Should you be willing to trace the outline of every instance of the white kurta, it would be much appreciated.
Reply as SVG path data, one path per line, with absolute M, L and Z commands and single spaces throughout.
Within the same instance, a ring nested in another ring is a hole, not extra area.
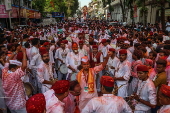
M 41 90 L 43 94 L 44 93 L 50 89 L 51 87 L 51 85 L 41 83 L 45 81 L 44 80 L 50 81 L 51 76 L 53 79 L 52 65 L 53 64 L 49 63 L 49 68 L 50 66 L 49 70 L 44 66 L 46 65 L 42 60 L 41 64 L 37 67 L 37 76 L 38 74 L 37 78 L 38 76 L 38 80 L 41 84 L 42 86 Z
M 78 72 L 77 66 L 78 67 L 81 63 L 81 59 L 84 55 L 80 53 L 76 54 L 73 52 L 69 52 L 66 57 L 66 64 L 67 66 L 71 66 L 73 68 Z M 68 69 L 68 73 L 72 73 L 72 70 L 70 69 Z
M 152 82 L 149 78 L 145 81 L 141 81 L 140 79 L 138 86 L 137 95 L 139 95 L 139 98 L 146 101 L 150 102 L 150 104 L 155 105 L 156 105 L 157 101 L 156 103 L 156 89 L 154 84 L 153 81 Z M 140 111 L 147 111 L 151 109 L 150 107 L 139 102 L 135 107 L 135 110 Z
M 89 93 L 84 91 L 84 88 L 88 86 L 88 84 L 86 82 L 84 74 L 82 72 L 80 85 L 82 89 L 81 91 L 81 95 L 79 97 L 80 102 L 79 103 L 79 107 L 81 111 L 86 105 L 93 97 L 97 97 L 98 96 L 96 86 L 96 82 L 94 78 L 94 93 Z M 97 66 L 96 65 L 93 69 L 92 67 L 92 73 L 95 79 L 96 74 L 100 72 L 102 69 L 103 71 L 103 66 L 101 65 Z
M 120 97 L 116 96 L 112 94 L 104 94 L 104 95 L 100 97 L 96 97 L 90 100 L 86 106 L 82 111 L 82 113 L 132 113 L 132 110 L 131 109 L 124 99 Z
M 158 113 L 170 113 L 170 105 L 163 105 L 158 111 Z
M 50 90 L 44 93 L 45 98 L 46 102 L 46 113 L 65 113 L 64 110 L 64 103 L 59 100 L 58 99 L 55 95 L 55 93 L 53 89 Z
M 116 56 L 112 59 L 110 56 L 107 64 L 109 72 L 113 75 L 114 75 L 115 71 L 115 69 L 111 69 L 110 67 L 112 66 L 116 68 L 117 65 L 119 61 L 119 60 Z
M 115 75 L 115 77 L 119 78 L 117 77 L 122 77 L 126 80 L 123 81 L 117 80 L 116 83 L 118 87 L 122 86 L 122 87 L 118 89 L 118 96 L 123 97 L 123 98 L 127 96 L 127 92 L 128 82 L 130 78 L 131 72 L 131 63 L 127 60 L 126 60 L 122 62 L 119 61 L 117 67 Z

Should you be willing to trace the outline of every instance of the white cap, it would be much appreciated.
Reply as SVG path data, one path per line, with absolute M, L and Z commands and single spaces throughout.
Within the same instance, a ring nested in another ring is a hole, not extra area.
M 125 41 L 123 42 L 130 45 L 130 42 L 129 41 Z
M 81 61 L 84 62 L 88 62 L 88 58 L 89 57 L 85 56 L 81 58 Z
M 16 60 L 9 60 L 10 64 L 14 64 L 18 66 L 22 66 L 22 63 Z

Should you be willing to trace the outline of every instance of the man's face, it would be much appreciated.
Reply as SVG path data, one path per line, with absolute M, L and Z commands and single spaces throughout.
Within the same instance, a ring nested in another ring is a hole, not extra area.
M 47 53 L 43 55 L 42 58 L 42 59 L 44 63 L 48 63 L 49 61 L 49 54 Z
M 153 56 L 152 52 L 151 54 L 150 52 L 148 58 L 150 59 L 154 59 Z
M 77 96 L 79 96 L 81 93 L 81 88 L 80 84 L 77 84 L 74 89 L 74 91 L 70 91 L 72 95 Z
M 129 44 L 124 43 L 123 45 L 123 49 L 127 49 L 129 46 Z
M 98 51 L 98 49 L 97 48 L 93 48 L 93 53 L 97 53 Z
M 146 80 L 144 79 L 148 76 L 148 72 L 138 71 L 137 74 L 139 79 L 142 80 Z
M 80 43 L 79 46 L 81 48 L 83 48 L 83 43 Z
M 126 60 L 127 56 L 126 54 L 120 54 L 119 57 L 120 61 L 122 62 Z
M 60 46 L 61 48 L 65 48 L 65 44 L 63 43 L 61 43 Z
M 94 38 L 90 36 L 89 38 L 89 42 L 93 42 L 94 40 Z
M 72 44 L 72 48 L 73 52 L 78 53 L 78 45 L 74 44 L 73 46 Z
M 6 47 L 2 47 L 1 50 L 2 51 L 6 53 L 7 55 L 8 53 L 8 51 Z
M 1 59 L 5 60 L 6 58 L 6 54 L 2 54 L 0 57 L 0 59 Z
M 160 73 L 165 71 L 165 67 L 163 65 L 157 64 L 156 69 L 157 72 Z
M 160 58 L 165 56 L 164 53 L 159 53 L 159 56 Z
M 83 69 L 87 70 L 91 67 L 90 66 L 89 62 L 81 62 L 81 64 L 83 68 Z

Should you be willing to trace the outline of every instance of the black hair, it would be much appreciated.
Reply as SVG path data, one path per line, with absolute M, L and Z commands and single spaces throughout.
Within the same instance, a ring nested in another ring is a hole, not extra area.
M 165 50 L 160 50 L 159 53 L 164 53 L 165 56 L 168 56 L 169 55 L 167 51 L 168 50 L 163 49 Z
M 6 53 L 4 51 L 0 51 L 0 56 L 1 56 Z
M 9 70 L 13 69 L 11 68 L 16 68 L 18 66 L 14 64 L 9 64 Z
M 8 51 L 9 50 L 14 46 L 16 45 L 13 44 L 8 44 L 7 47 Z
M 29 38 L 29 35 L 25 34 L 23 37 L 23 39 Z
M 75 86 L 80 83 L 76 80 L 73 81 L 70 81 L 70 86 L 69 90 L 72 91 L 74 91 Z
M 0 50 L 5 47 L 6 48 L 3 44 L 1 47 L 0 45 Z
M 112 92 L 114 87 L 111 87 L 103 86 L 106 91 L 110 93 Z
M 156 58 L 157 56 L 157 52 L 156 51 L 152 51 L 148 53 L 154 55 L 152 56 Z
M 158 59 L 156 62 L 157 65 L 163 65 L 165 68 L 167 64 L 167 61 L 163 59 Z
M 169 50 L 170 50 L 170 45 L 164 45 L 164 49 Z
M 32 45 L 34 46 L 38 44 L 39 43 L 39 39 L 38 38 L 34 38 L 33 40 L 32 38 Z
M 24 44 L 25 48 L 29 48 L 30 46 L 29 42 L 27 42 Z
M 159 40 L 161 43 L 163 41 L 163 37 L 161 36 L 158 36 L 156 37 L 158 41 Z
M 1 44 L 5 43 L 3 42 L 6 41 L 6 38 L 0 38 L 0 44 Z

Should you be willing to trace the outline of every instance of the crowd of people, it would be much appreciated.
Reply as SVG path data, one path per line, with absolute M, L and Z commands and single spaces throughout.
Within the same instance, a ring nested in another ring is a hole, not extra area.
M 123 26 L 119 25 L 109 25 L 106 21 L 92 20 L 85 20 L 84 23 L 77 23 L 73 20 L 59 23 L 55 25 L 41 26 L 16 27 L 10 30 L 5 28 L 1 31 L 0 38 L 0 112 L 5 113 L 134 113 L 170 113 L 170 32 L 160 30 L 156 25 L 148 24 L 147 26 L 143 26 L 140 24 Z

